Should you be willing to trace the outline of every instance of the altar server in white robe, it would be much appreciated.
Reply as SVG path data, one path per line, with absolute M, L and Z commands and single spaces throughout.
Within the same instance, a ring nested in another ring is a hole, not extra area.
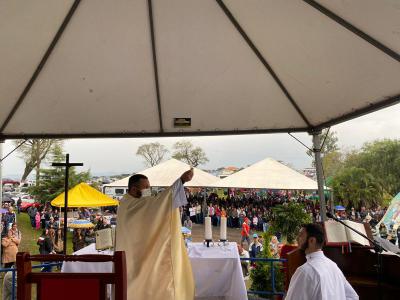
M 359 299 L 357 294 L 346 279 L 342 272 L 333 261 L 326 257 L 321 250 L 324 242 L 324 232 L 322 227 L 317 224 L 306 224 L 301 229 L 297 239 L 299 247 L 305 251 L 307 262 L 298 268 L 291 279 L 288 291 L 285 300 L 332 300 Z
M 143 299 L 162 300 L 190 300 L 194 298 L 195 286 L 191 266 L 181 233 L 181 222 L 178 208 L 183 205 L 188 204 L 183 186 L 184 183 L 191 180 L 193 176 L 193 168 L 183 174 L 173 185 L 156 196 L 151 196 L 150 189 L 150 183 L 146 176 L 137 174 L 130 177 L 128 185 L 128 193 L 122 199 L 118 209 L 116 235 L 116 250 L 125 251 L 127 271 L 127 294 L 129 300 Z

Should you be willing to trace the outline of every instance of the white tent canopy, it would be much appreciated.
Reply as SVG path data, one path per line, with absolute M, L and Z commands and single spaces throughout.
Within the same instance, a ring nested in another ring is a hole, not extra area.
M 0 139 L 38 137 L 130 137 L 256 133 L 316 130 L 397 103 L 400 99 L 400 2 L 395 0 L 293 0 L 289 1 L 255 0 L 73 0 L 43 0 L 39 1 L 3 0 L 0 4 Z
M 142 171 L 137 173 L 147 176 L 152 187 L 164 187 L 171 186 L 184 172 L 189 170 L 190 166 L 183 162 L 179 161 L 175 159 L 171 159 L 155 166 Z M 194 168 L 194 175 L 192 180 L 184 186 L 197 187 L 203 187 L 208 186 L 217 181 L 218 181 L 218 177 L 216 177 L 198 168 Z M 120 180 L 104 185 L 105 188 L 110 187 L 128 187 L 129 176 Z
M 232 188 L 246 188 L 263 189 L 286 190 L 318 190 L 317 182 L 298 172 L 271 158 L 267 158 L 254 164 L 211 185 L 211 187 Z

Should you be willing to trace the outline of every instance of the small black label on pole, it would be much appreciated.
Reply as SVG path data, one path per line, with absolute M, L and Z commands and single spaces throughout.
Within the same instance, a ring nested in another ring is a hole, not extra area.
M 186 128 L 191 127 L 191 118 L 174 118 L 174 128 Z

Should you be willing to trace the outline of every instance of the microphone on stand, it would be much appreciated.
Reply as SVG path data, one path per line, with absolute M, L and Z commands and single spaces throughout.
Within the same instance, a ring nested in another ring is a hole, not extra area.
M 327 217 L 335 220 L 338 220 L 332 213 L 328 212 L 326 214 Z
M 332 219 L 337 222 L 340 223 L 351 230 L 369 241 L 374 247 L 375 252 L 377 256 L 377 266 L 376 264 L 377 272 L 377 278 L 378 276 L 377 282 L 378 280 L 379 299 L 382 299 L 382 259 L 381 254 L 384 249 L 382 246 L 372 239 L 365 235 L 359 231 L 353 228 L 329 212 L 327 212 L 326 215 L 327 217 Z

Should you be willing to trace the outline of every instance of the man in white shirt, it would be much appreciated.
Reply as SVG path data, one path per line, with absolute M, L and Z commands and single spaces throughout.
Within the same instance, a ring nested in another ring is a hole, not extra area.
M 288 291 L 285 299 L 288 300 L 330 300 L 359 299 L 357 294 L 346 279 L 341 271 L 334 262 L 327 258 L 321 250 L 324 243 L 324 232 L 322 226 L 315 224 L 306 224 L 301 229 L 297 239 L 299 247 L 305 251 L 307 262 L 298 268 L 291 279 Z

